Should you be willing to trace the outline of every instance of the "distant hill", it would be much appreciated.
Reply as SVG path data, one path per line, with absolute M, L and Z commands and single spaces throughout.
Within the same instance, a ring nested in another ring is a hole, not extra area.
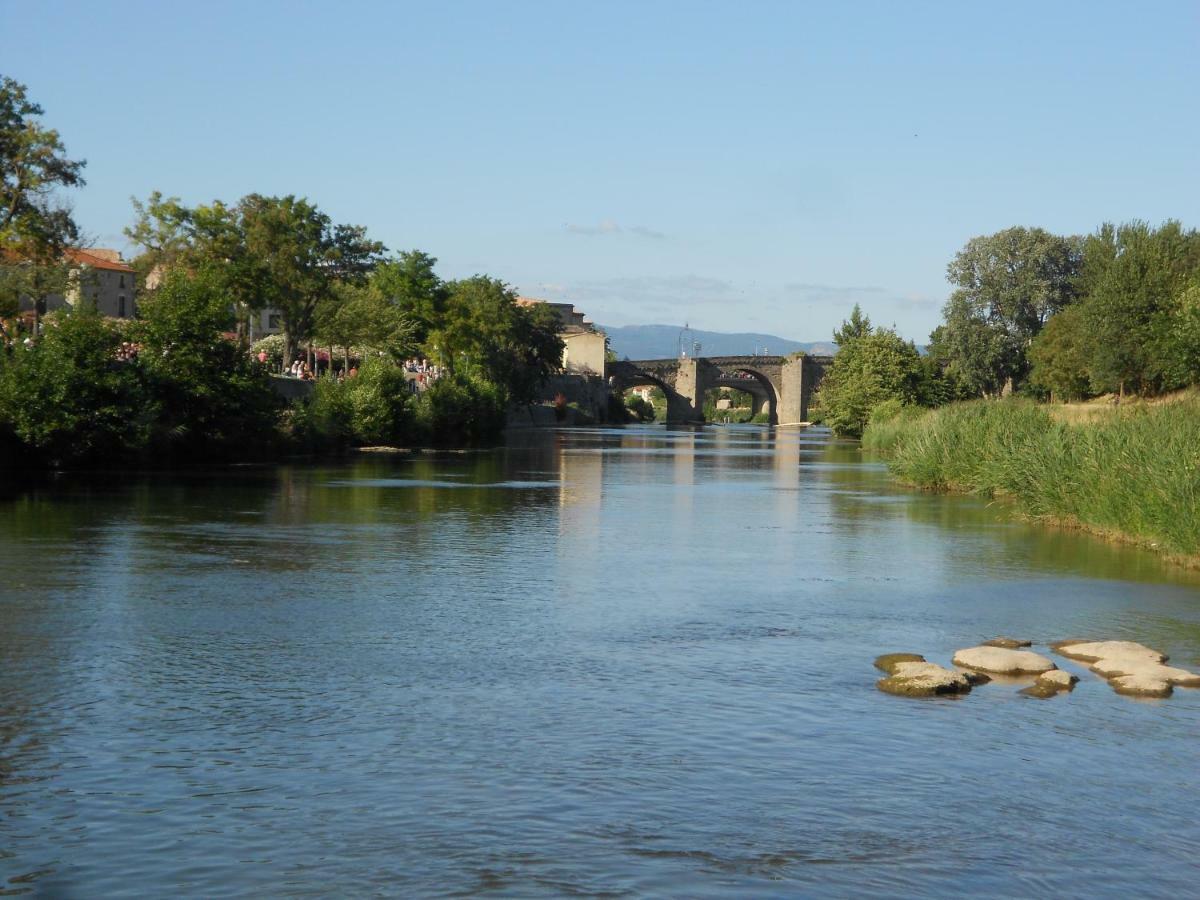
M 755 333 L 724 333 L 689 329 L 690 341 L 701 343 L 700 356 L 731 356 L 760 354 L 771 355 L 786 355 L 800 350 L 815 355 L 832 355 L 837 346 L 830 342 L 801 342 L 789 340 L 775 335 Z M 616 327 L 596 326 L 608 334 L 611 348 L 619 358 L 639 360 L 673 358 L 679 356 L 681 326 L 656 324 Z M 686 350 L 691 355 L 691 346 Z

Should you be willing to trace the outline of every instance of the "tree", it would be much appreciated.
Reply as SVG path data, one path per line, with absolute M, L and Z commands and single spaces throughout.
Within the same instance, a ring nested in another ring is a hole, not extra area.
M 0 79 L 0 259 L 30 260 L 41 263 L 57 261 L 65 248 L 79 241 L 79 231 L 68 210 L 55 197 L 54 192 L 60 188 L 82 186 L 84 182 L 81 173 L 87 163 L 68 159 L 58 131 L 43 127 L 37 117 L 43 114 L 42 107 L 28 99 L 25 86 L 8 77 Z
M 1039 228 L 1012 227 L 996 234 L 972 238 L 947 267 L 947 279 L 956 286 L 944 310 L 945 326 L 940 338 L 940 351 L 949 370 L 980 395 L 989 396 L 1000 394 L 1006 386 L 1018 384 L 1028 373 L 1027 351 L 1030 343 L 1051 316 L 1076 298 L 1081 259 L 1080 240 L 1054 235 Z
M 118 361 L 116 351 L 121 338 L 112 325 L 83 303 L 77 309 L 57 312 L 48 317 L 43 338 L 31 347 L 18 347 L 6 361 L 0 354 L 0 430 L 8 430 L 22 443 L 27 463 L 40 466 L 59 466 L 120 459 L 144 447 L 159 407 L 147 393 L 135 365 Z
M 249 456 L 271 443 L 278 402 L 261 368 L 252 363 L 248 355 L 224 336 L 233 320 L 233 312 L 225 294 L 222 272 L 203 269 L 193 272 L 176 269 L 167 274 L 161 287 L 141 304 L 141 317 L 134 334 L 142 348 L 138 359 L 154 395 L 161 399 L 162 412 L 156 421 L 155 448 L 178 456 L 206 458 L 231 455 Z
M 250 194 L 240 202 L 239 209 L 246 248 L 257 283 L 265 294 L 258 299 L 259 305 L 279 308 L 285 339 L 284 367 L 291 363 L 299 342 L 309 339 L 313 334 L 318 304 L 332 297 L 337 282 L 361 283 L 385 249 L 381 242 L 369 240 L 364 227 L 333 224 L 330 218 L 305 199 L 289 195 L 281 198 Z
M 538 382 L 561 367 L 563 343 L 558 334 L 560 324 L 557 314 L 546 304 L 517 306 L 515 292 L 502 281 L 479 275 L 449 284 L 446 308 L 437 328 L 428 335 L 426 342 L 427 352 L 451 371 L 474 375 L 506 390 L 511 401 L 530 400 Z
M 845 320 L 840 327 L 833 332 L 833 339 L 839 348 L 858 338 L 870 335 L 873 329 L 869 318 L 862 313 L 860 306 L 856 303 L 853 309 L 849 320 Z
M 1200 232 L 1184 230 L 1178 221 L 1168 221 L 1156 230 L 1144 222 L 1134 221 L 1117 227 L 1107 223 L 1085 241 L 1083 273 L 1083 321 L 1088 340 L 1089 373 L 1095 390 L 1156 391 L 1170 386 L 1171 377 L 1162 367 L 1162 329 L 1169 326 L 1171 312 L 1200 268 Z
M 819 387 L 819 404 L 827 423 L 837 434 L 860 437 L 873 409 L 883 402 L 894 399 L 906 404 L 916 404 L 920 399 L 923 373 L 920 356 L 912 342 L 902 340 L 894 330 L 881 328 L 853 338 L 840 347 Z M 844 323 L 842 330 L 844 334 L 849 323 Z
M 411 321 L 392 300 L 380 294 L 373 284 L 365 285 L 338 283 L 334 288 L 332 296 L 317 308 L 315 336 L 320 344 L 343 348 L 345 365 L 349 369 L 350 347 L 368 348 L 387 356 L 394 362 L 399 362 L 416 351 L 415 329 Z
M 1085 326 L 1080 305 L 1073 305 L 1052 317 L 1030 347 L 1029 356 L 1031 364 L 1030 381 L 1034 387 L 1048 394 L 1051 400 L 1075 400 L 1087 396 L 1089 388 Z
M 435 273 L 436 258 L 418 250 L 400 252 L 394 259 L 384 260 L 375 267 L 370 279 L 373 290 L 393 303 L 413 323 L 414 339 L 418 345 L 426 341 L 431 331 L 438 327 L 445 310 L 448 294 L 447 287 Z

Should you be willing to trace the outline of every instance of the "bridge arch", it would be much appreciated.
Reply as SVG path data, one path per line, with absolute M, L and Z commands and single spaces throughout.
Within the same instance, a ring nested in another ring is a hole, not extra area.
M 739 365 L 721 368 L 713 382 L 714 387 L 728 387 L 749 393 L 760 405 L 758 412 L 767 414 L 769 425 L 778 425 L 779 390 L 768 375 L 749 366 Z

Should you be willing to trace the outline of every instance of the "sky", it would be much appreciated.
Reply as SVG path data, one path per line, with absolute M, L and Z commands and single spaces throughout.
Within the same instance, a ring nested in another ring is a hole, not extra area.
M 970 238 L 1018 224 L 1085 234 L 1106 221 L 1178 219 L 1200 227 L 1200 2 L 787 2 L 354 2 L 0 2 L 0 73 L 24 83 L 74 157 L 87 159 L 87 186 L 70 194 L 77 220 L 96 244 L 130 249 L 121 232 L 132 221 L 130 199 L 159 190 L 192 205 L 256 193 L 305 195 L 338 222 L 361 224 L 393 250 L 421 249 L 436 256 L 445 279 L 484 273 L 504 279 L 526 295 L 573 302 L 594 321 L 612 325 L 663 323 L 720 331 L 761 331 L 803 341 L 824 340 L 858 302 L 874 321 L 922 343 L 937 324 L 949 290 L 945 265 Z

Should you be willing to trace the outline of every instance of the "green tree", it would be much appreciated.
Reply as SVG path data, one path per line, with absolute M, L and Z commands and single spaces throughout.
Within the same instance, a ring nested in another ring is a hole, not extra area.
M 873 331 L 870 319 L 862 313 L 860 306 L 856 303 L 848 320 L 843 321 L 842 326 L 833 332 L 833 340 L 840 347 L 848 344 L 853 340 L 870 335 Z
M 1167 308 L 1157 312 L 1151 322 L 1151 351 L 1163 388 L 1176 388 L 1200 383 L 1200 281 L 1184 289 Z
M 1052 315 L 1073 301 L 1077 293 L 1081 259 L 1080 240 L 1054 235 L 1039 228 L 1014 227 L 996 233 L 971 239 L 947 267 L 947 278 L 956 287 L 944 309 L 945 325 L 938 339 L 939 353 L 952 373 L 971 390 L 982 396 L 997 396 L 1007 385 L 1017 385 L 1028 373 L 1027 351 L 1031 342 Z
M 1051 317 L 1030 348 L 1029 356 L 1032 366 L 1030 377 L 1031 384 L 1054 400 L 1075 400 L 1087 396 L 1089 387 L 1087 348 L 1087 339 L 1081 305 L 1074 305 Z
M 161 400 L 162 411 L 156 421 L 155 437 L 156 449 L 176 456 L 207 459 L 233 456 L 252 457 L 271 447 L 279 403 L 261 367 L 254 364 L 246 353 L 224 336 L 233 320 L 232 308 L 224 292 L 222 273 L 201 269 L 192 273 L 178 268 L 168 273 L 161 287 L 141 305 L 141 317 L 135 334 L 142 348 L 138 358 L 154 395 Z
M 318 305 L 331 297 L 337 282 L 359 282 L 366 277 L 385 249 L 382 243 L 368 239 L 364 227 L 333 224 L 331 218 L 305 199 L 292 196 L 272 197 L 252 194 L 244 197 L 239 206 L 246 247 L 256 274 L 255 282 L 263 291 L 258 304 L 279 309 L 285 338 L 284 367 L 292 362 L 299 342 L 312 338 Z
M 1185 231 L 1178 221 L 1168 221 L 1156 230 L 1144 222 L 1136 221 L 1118 226 L 1106 224 L 1085 241 L 1083 275 L 1083 317 L 1088 340 L 1089 373 L 1095 390 L 1156 391 L 1170 386 L 1170 379 L 1162 364 L 1162 328 L 1170 322 L 1171 312 L 1191 280 L 1200 272 L 1200 234 L 1193 230 Z
M 0 81 L 0 260 L 30 260 L 41 263 L 57 261 L 65 248 L 78 242 L 79 231 L 69 211 L 56 196 L 57 189 L 84 185 L 81 171 L 87 163 L 69 159 L 58 132 L 41 125 L 42 107 L 28 99 L 26 86 L 4 76 Z
M 873 409 L 885 401 L 896 400 L 906 404 L 915 404 L 920 400 L 922 369 L 920 356 L 912 342 L 903 340 L 891 329 L 878 328 L 868 334 L 855 337 L 840 347 L 821 383 L 818 400 L 825 422 L 839 435 L 860 437 Z
M 563 343 L 558 334 L 560 324 L 556 313 L 546 304 L 517 306 L 515 292 L 501 281 L 483 275 L 449 283 L 446 309 L 438 327 L 427 336 L 426 345 L 428 353 L 452 372 L 472 375 L 504 389 L 511 400 L 521 402 L 531 399 L 538 382 L 561 367 Z
M 9 356 L 0 353 L 0 425 L 22 443 L 26 463 L 40 467 L 66 466 L 126 459 L 146 445 L 159 405 L 148 395 L 136 365 L 118 361 L 116 352 L 121 338 L 112 325 L 84 304 L 75 310 L 55 312 L 47 318 L 43 339 L 31 347 L 19 347 Z
M 448 288 L 435 273 L 436 258 L 418 250 L 400 252 L 395 258 L 384 260 L 376 266 L 370 277 L 371 287 L 379 295 L 387 299 L 403 313 L 412 324 L 414 341 L 419 345 L 425 343 L 432 331 L 439 327 L 444 314 L 448 295 Z

